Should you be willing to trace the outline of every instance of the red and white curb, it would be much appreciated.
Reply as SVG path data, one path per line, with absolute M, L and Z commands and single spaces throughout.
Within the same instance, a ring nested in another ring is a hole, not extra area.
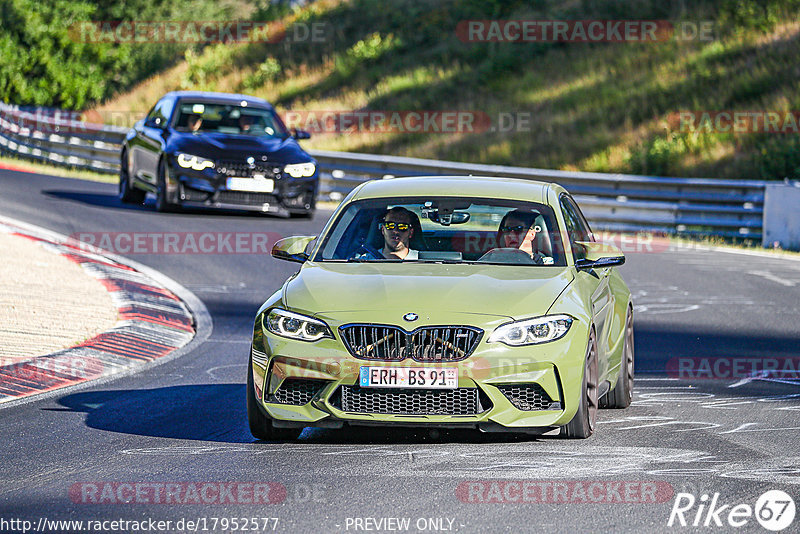
M 120 318 L 113 328 L 85 341 L 74 347 L 43 356 L 0 367 L 0 404 L 6 403 L 105 378 L 135 372 L 148 363 L 166 361 L 185 353 L 206 339 L 211 334 L 212 324 L 207 309 L 195 295 L 164 275 L 133 261 L 100 251 L 76 242 L 65 236 L 15 220 L 0 216 L 0 232 L 10 233 L 41 242 L 44 246 L 78 264 L 91 276 L 99 280 L 109 292 Z

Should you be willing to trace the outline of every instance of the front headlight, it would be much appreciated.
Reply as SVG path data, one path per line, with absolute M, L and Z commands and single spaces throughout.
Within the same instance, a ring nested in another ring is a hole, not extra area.
M 544 343 L 556 340 L 564 336 L 569 329 L 574 319 L 567 315 L 551 315 L 509 323 L 499 326 L 491 335 L 487 342 L 500 342 L 512 346 L 520 346 Z
M 177 161 L 178 165 L 184 168 L 190 168 L 196 171 L 201 171 L 207 168 L 214 168 L 214 162 L 211 160 L 197 156 L 183 153 L 179 153 L 177 156 Z
M 324 338 L 334 338 L 328 326 L 322 321 L 306 316 L 280 309 L 273 309 L 269 313 L 262 316 L 262 323 L 265 329 L 274 334 L 292 339 L 311 342 Z
M 307 163 L 289 164 L 284 167 L 284 172 L 295 178 L 310 177 L 314 175 L 316 168 L 314 163 L 309 162 Z

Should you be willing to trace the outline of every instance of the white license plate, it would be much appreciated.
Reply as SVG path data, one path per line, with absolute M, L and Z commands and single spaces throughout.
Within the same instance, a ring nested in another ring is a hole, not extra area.
M 274 181 L 270 179 L 247 178 L 243 177 L 232 177 L 227 179 L 227 189 L 229 190 L 253 192 L 262 192 L 269 193 L 274 191 Z
M 458 368 L 397 367 L 382 367 L 360 366 L 359 386 L 365 387 L 408 388 L 443 389 L 455 389 L 458 385 Z

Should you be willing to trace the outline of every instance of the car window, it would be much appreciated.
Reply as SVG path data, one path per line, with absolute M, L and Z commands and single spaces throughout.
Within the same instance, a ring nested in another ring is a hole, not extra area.
M 576 246 L 576 241 L 595 241 L 588 223 L 572 198 L 563 193 L 560 198 L 560 202 L 565 224 L 574 258 L 576 260 L 585 258 L 585 252 L 582 247 Z
M 321 244 L 314 260 L 319 261 L 393 261 L 389 234 L 396 230 L 406 249 L 414 252 L 406 261 L 561 266 L 566 266 L 555 216 L 551 208 L 543 204 L 500 199 L 444 197 L 411 198 L 373 199 L 353 202 L 342 211 L 325 236 L 321 236 Z M 390 228 L 385 225 L 387 221 L 394 224 Z
M 289 134 L 282 122 L 273 110 L 255 107 L 251 105 L 225 104 L 181 100 L 178 106 L 174 127 L 181 131 L 211 132 L 235 135 L 244 135 L 262 137 L 286 138 Z

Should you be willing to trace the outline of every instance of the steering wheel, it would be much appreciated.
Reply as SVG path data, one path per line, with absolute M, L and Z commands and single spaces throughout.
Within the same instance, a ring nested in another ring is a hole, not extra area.
M 495 248 L 488 251 L 476 261 L 500 263 L 505 263 L 516 264 L 520 263 L 525 264 L 534 264 L 539 265 L 543 264 L 540 258 L 533 257 L 525 251 L 515 248 Z
M 375 260 L 384 259 L 383 254 L 379 251 L 371 246 L 366 244 L 362 244 L 356 251 L 353 257 L 358 257 L 364 255 L 368 257 L 363 259 L 371 259 Z

